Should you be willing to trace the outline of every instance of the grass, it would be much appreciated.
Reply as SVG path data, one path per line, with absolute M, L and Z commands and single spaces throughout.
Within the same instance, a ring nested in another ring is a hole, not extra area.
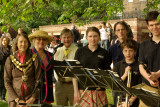
M 0 107 L 8 107 L 8 103 L 6 102 L 1 102 L 0 100 Z
M 109 104 L 113 104 L 113 100 L 112 91 L 111 89 L 106 89 L 107 99 L 108 97 L 108 102 Z M 8 107 L 8 103 L 6 102 L 1 102 L 0 100 L 0 107 Z M 54 103 L 52 103 L 52 105 L 57 105 Z M 7 98 L 7 93 L 6 95 L 6 100 Z
M 112 90 L 110 89 L 106 89 L 106 91 L 108 102 L 109 106 L 111 104 L 114 104 L 112 93 Z

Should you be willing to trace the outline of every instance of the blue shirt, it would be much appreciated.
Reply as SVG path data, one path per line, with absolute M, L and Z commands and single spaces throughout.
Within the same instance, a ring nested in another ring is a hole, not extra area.
M 108 48 L 110 49 L 107 51 L 109 51 L 109 55 L 110 55 L 112 62 L 113 60 L 113 65 L 114 65 L 118 62 L 122 60 L 124 57 L 124 56 L 121 49 L 120 44 L 120 43 L 118 40 L 116 44 L 115 44 Z

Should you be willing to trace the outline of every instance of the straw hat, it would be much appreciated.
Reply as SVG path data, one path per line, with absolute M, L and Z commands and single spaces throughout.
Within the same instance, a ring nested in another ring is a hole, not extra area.
M 27 37 L 30 39 L 28 40 L 32 41 L 32 39 L 37 38 L 46 38 L 49 43 L 53 41 L 53 38 L 50 36 L 49 36 L 47 32 L 39 30 L 35 31 Z

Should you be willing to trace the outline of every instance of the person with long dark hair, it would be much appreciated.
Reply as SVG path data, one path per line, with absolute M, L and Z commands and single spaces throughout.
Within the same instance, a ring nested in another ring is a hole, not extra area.
M 11 46 L 9 45 L 10 41 L 10 39 L 6 36 L 2 36 L 0 40 L 0 93 L 1 101 L 4 102 L 6 101 L 5 97 L 6 93 L 6 89 L 4 85 L 4 65 L 7 58 L 11 53 Z

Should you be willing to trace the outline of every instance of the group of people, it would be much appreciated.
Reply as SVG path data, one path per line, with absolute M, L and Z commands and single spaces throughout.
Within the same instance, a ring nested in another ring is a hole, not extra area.
M 46 107 L 50 106 L 55 101 L 56 105 L 69 106 L 67 105 L 73 106 L 74 104 L 78 104 L 78 107 L 104 107 L 108 105 L 108 101 L 106 93 L 104 88 L 98 89 L 89 87 L 87 91 L 85 89 L 78 81 L 78 79 L 74 77 L 65 78 L 59 77 L 54 71 L 54 60 L 62 61 L 65 60 L 78 60 L 83 67 L 91 69 L 111 70 L 110 66 L 113 61 L 113 71 L 118 73 L 125 85 L 127 84 L 127 80 L 128 72 L 131 72 L 131 87 L 140 84 L 140 88 L 144 88 L 147 90 L 153 91 L 159 94 L 159 89 L 160 65 L 160 56 L 159 58 L 160 50 L 160 21 L 156 21 L 159 14 L 157 11 L 152 11 L 147 14 L 146 21 L 148 29 L 150 30 L 153 36 L 150 39 L 145 41 L 140 44 L 135 41 L 130 34 L 130 28 L 126 22 L 122 21 L 115 23 L 114 28 L 114 32 L 117 38 L 117 42 L 107 49 L 101 47 L 103 43 L 103 45 L 108 42 L 105 39 L 100 46 L 99 43 L 101 40 L 101 35 L 100 30 L 96 27 L 88 27 L 86 31 L 86 38 L 88 42 L 87 46 L 81 47 L 77 47 L 74 41 L 74 34 L 71 29 L 65 28 L 63 29 L 60 36 L 63 46 L 59 47 L 54 54 L 49 52 L 45 50 L 46 45 L 50 43 L 53 39 L 47 32 L 39 30 L 35 31 L 29 35 L 23 31 L 17 35 L 12 45 L 12 49 L 9 45 L 9 39 L 5 37 L 1 37 L 0 58 L 1 69 L 4 69 L 4 77 L 4 81 L 0 81 L 0 85 L 5 85 L 4 89 L 0 88 L 1 99 L 3 100 L 5 97 L 4 91 L 6 87 L 8 94 L 8 101 L 9 107 L 17 107 L 15 106 L 24 107 L 17 104 L 22 103 L 33 104 L 42 103 Z M 130 96 L 128 106 L 133 107 L 149 107 L 135 96 Z M 114 102 L 114 106 L 116 106 L 118 93 L 114 92 L 113 94 Z M 55 92 L 53 92 L 53 77 L 56 78 L 55 87 Z M 34 47 L 30 50 L 31 42 Z M 151 72 L 149 73 L 145 68 L 147 67 Z

